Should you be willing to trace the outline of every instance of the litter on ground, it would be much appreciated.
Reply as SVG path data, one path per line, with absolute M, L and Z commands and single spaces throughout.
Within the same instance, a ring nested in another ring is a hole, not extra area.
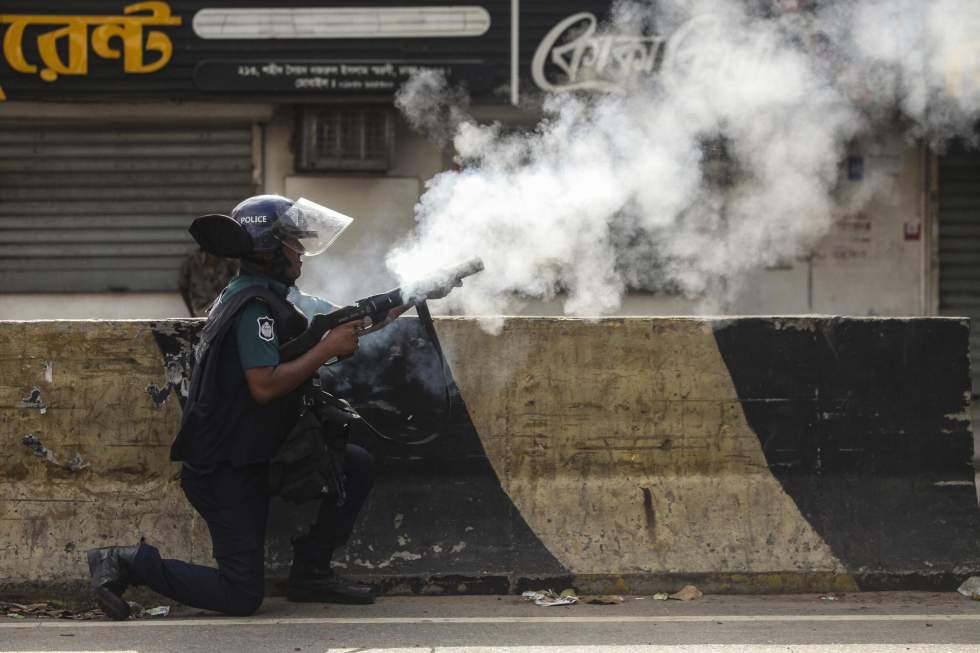
M 47 601 L 43 602 L 23 603 L 0 601 L 0 614 L 13 619 L 42 618 L 48 618 L 78 620 L 104 619 L 103 613 L 99 609 L 79 610 L 72 610 L 58 603 Z
M 703 594 L 699 589 L 692 585 L 686 585 L 679 591 L 669 595 L 669 598 L 682 601 L 696 600 L 702 598 Z
M 551 607 L 565 605 L 572 605 L 578 602 L 579 598 L 575 595 L 574 590 L 566 590 L 559 594 L 550 589 L 541 591 L 526 591 L 521 595 L 526 599 L 530 601 L 534 601 L 535 605 L 543 607 Z
M 961 594 L 969 598 L 976 600 L 980 600 L 980 576 L 973 576 L 968 579 L 956 590 Z

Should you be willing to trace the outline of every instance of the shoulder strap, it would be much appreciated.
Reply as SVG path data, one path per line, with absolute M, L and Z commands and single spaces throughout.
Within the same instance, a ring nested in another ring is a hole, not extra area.
M 200 361 L 211 344 L 228 329 L 238 314 L 248 302 L 257 299 L 270 305 L 276 313 L 280 313 L 288 302 L 266 287 L 256 284 L 242 289 L 226 301 L 220 300 L 214 305 L 208 316 L 207 323 L 201 333 L 195 353 L 196 360 Z

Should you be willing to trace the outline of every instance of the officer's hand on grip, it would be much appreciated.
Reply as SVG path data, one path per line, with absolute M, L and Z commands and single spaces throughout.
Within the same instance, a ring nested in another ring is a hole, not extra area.
M 358 334 L 364 325 L 362 321 L 358 320 L 340 325 L 329 331 L 324 337 L 322 342 L 324 347 L 329 351 L 330 355 L 328 359 L 334 357 L 342 358 L 351 355 L 356 351 L 358 344 Z

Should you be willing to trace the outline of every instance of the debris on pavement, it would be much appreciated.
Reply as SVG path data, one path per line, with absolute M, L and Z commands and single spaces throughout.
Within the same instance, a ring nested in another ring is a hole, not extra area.
M 103 620 L 107 618 L 101 610 L 96 608 L 73 610 L 57 602 L 51 601 L 28 603 L 21 603 L 6 601 L 0 601 L 0 617 L 4 616 L 14 619 L 37 619 L 41 618 L 73 620 Z M 171 606 L 165 605 L 149 608 L 143 608 L 138 602 L 128 601 L 134 618 L 144 619 L 169 616 L 171 612 Z
M 656 600 L 665 601 L 670 599 L 670 595 L 666 592 L 658 592 L 653 595 L 652 599 Z
M 604 595 L 602 596 L 596 596 L 590 597 L 584 601 L 589 604 L 602 605 L 614 605 L 623 603 L 625 600 L 623 596 L 613 595 Z
M 702 598 L 703 593 L 693 585 L 686 585 L 679 591 L 669 595 L 669 598 L 682 601 L 696 600 Z
M 535 605 L 542 607 L 551 607 L 565 605 L 572 605 L 578 602 L 579 599 L 573 590 L 565 590 L 560 595 L 549 589 L 541 591 L 526 591 L 522 595 L 525 599 L 534 601 Z
M 819 600 L 826 601 L 836 601 L 840 600 L 840 596 L 832 594 L 827 594 L 819 596 Z
M 964 596 L 977 600 L 980 600 L 980 576 L 973 576 L 968 579 L 959 587 L 957 591 Z
M 20 603 L 5 601 L 0 601 L 0 615 L 15 619 L 38 618 L 48 618 L 78 620 L 104 619 L 104 615 L 99 609 L 79 610 L 71 610 L 60 604 L 53 602 Z

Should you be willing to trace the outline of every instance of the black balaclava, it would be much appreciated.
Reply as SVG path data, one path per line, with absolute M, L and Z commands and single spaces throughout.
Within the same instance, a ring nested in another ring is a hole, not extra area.
M 286 256 L 283 250 L 283 246 L 279 246 L 267 257 L 254 254 L 241 259 L 240 273 L 268 277 L 289 286 L 293 286 L 296 280 L 289 277 L 290 261 Z

